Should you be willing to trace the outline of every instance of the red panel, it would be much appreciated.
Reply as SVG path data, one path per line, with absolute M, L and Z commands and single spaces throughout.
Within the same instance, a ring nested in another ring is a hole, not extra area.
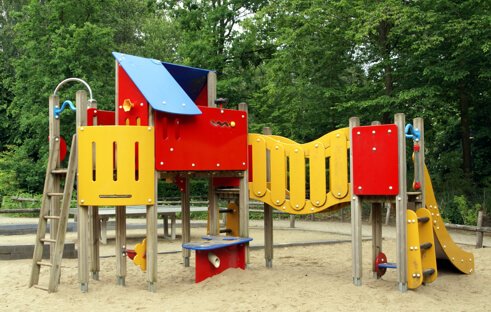
M 241 171 L 247 169 L 247 114 L 242 111 L 205 107 L 200 107 L 202 115 L 190 116 L 176 115 L 160 112 L 155 112 L 155 135 L 156 169 L 160 171 L 225 171 L 236 170 Z
M 208 89 L 207 85 L 205 85 L 198 96 L 195 101 L 195 104 L 199 106 L 208 106 L 208 94 L 207 89 Z
M 216 177 L 218 178 L 213 178 L 213 186 L 216 187 L 239 187 L 240 185 L 240 178 L 224 177 Z
M 115 112 L 113 111 L 109 111 L 99 110 L 95 108 L 88 108 L 87 111 L 87 124 L 88 126 L 92 126 L 96 124 L 99 125 L 115 125 Z M 96 119 L 97 117 L 97 121 L 96 123 Z
M 204 280 L 209 277 L 219 274 L 229 268 L 238 268 L 245 269 L 245 244 L 237 244 L 239 245 L 234 245 L 208 251 L 209 250 L 196 250 L 196 269 L 195 282 L 198 283 Z M 217 269 L 209 262 L 208 257 L 209 252 L 215 254 L 220 260 L 220 265 Z
M 356 127 L 352 129 L 352 140 L 351 145 L 353 156 L 353 173 L 354 193 L 357 195 L 397 195 L 399 191 L 398 176 L 398 150 L 397 127 L 393 124 L 388 125 L 368 126 Z
M 145 98 L 121 66 L 117 64 L 118 68 L 118 81 L 117 85 L 118 89 L 118 97 L 117 101 L 118 105 L 118 125 L 140 125 L 144 126 L 148 125 L 148 104 Z M 122 105 L 127 98 L 134 104 L 130 111 L 125 112 Z

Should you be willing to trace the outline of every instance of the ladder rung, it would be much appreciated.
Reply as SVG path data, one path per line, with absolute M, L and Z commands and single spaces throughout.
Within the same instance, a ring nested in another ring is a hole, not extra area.
M 57 241 L 53 239 L 42 238 L 42 239 L 39 240 L 46 243 L 56 243 Z
M 418 220 L 418 222 L 425 223 L 429 221 L 429 217 L 419 217 Z
M 45 219 L 49 219 L 60 220 L 60 216 L 44 216 Z
M 426 250 L 431 248 L 432 247 L 432 243 L 431 242 L 427 242 L 420 245 L 420 247 L 421 250 Z
M 426 277 L 431 275 L 435 273 L 435 269 L 431 268 L 429 269 L 425 269 L 423 272 L 423 276 L 425 276 Z
M 48 288 L 49 287 L 46 287 L 38 285 L 33 285 L 33 287 L 41 290 L 48 291 L 49 291 Z
M 52 267 L 52 263 L 44 261 L 38 261 L 37 264 L 43 266 L 47 266 Z
M 233 213 L 234 211 L 234 209 L 221 209 L 220 208 L 219 213 Z
M 232 233 L 232 230 L 230 229 L 220 229 L 220 231 L 218 232 L 223 233 L 228 233 L 226 234 Z
M 69 169 L 63 168 L 58 168 L 60 169 L 55 169 L 50 172 L 53 174 L 59 174 L 64 175 L 62 174 L 67 174 L 68 170 Z
M 46 194 L 49 196 L 62 196 L 65 194 L 63 193 L 49 192 Z

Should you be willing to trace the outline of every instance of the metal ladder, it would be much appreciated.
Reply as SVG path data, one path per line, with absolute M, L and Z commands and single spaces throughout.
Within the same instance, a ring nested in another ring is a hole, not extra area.
M 60 137 L 54 137 L 51 145 L 46 174 L 44 188 L 37 232 L 33 256 L 32 270 L 30 277 L 29 287 L 33 287 L 45 290 L 51 293 L 56 291 L 59 284 L 61 272 L 61 264 L 63 253 L 71 199 L 77 167 L 77 138 L 74 134 L 72 141 L 68 164 L 68 168 L 59 168 L 60 158 Z M 40 274 L 42 265 L 48 267 L 50 273 L 47 287 L 39 285 Z M 49 260 L 43 260 L 43 251 L 46 244 L 50 245 L 51 254 Z M 51 229 L 51 236 L 46 238 L 48 222 L 49 221 Z M 65 176 L 64 183 L 64 191 L 60 192 L 62 184 L 63 176 Z M 61 199 L 61 208 L 59 205 Z

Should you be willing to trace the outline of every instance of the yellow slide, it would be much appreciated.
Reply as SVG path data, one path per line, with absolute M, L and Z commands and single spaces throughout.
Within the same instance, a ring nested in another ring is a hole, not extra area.
M 433 224 L 433 229 L 435 236 L 435 242 L 437 254 L 437 258 L 442 259 L 447 259 L 459 270 L 463 273 L 468 274 L 472 273 L 474 270 L 474 257 L 472 253 L 465 251 L 455 244 L 455 243 L 450 236 L 445 226 L 439 211 L 437 202 L 434 194 L 430 176 L 425 165 L 425 174 L 426 207 L 431 213 Z

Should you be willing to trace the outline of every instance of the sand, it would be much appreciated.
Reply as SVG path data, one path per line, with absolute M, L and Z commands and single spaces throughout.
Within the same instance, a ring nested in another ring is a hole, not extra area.
M 398 292 L 395 272 L 390 271 L 380 280 L 372 279 L 370 269 L 371 241 L 363 242 L 363 286 L 353 287 L 351 273 L 351 243 L 277 248 L 274 253 L 273 269 L 267 269 L 264 265 L 264 251 L 260 249 L 250 250 L 250 264 L 246 270 L 231 269 L 198 284 L 194 284 L 194 254 L 190 268 L 183 267 L 181 253 L 172 253 L 179 250 L 180 242 L 159 239 L 159 252 L 169 252 L 158 256 L 158 288 L 156 293 L 146 292 L 146 275 L 129 262 L 125 288 L 115 284 L 115 267 L 114 246 L 112 241 L 101 249 L 101 272 L 99 281 L 90 281 L 88 293 L 80 293 L 78 282 L 77 259 L 64 259 L 60 286 L 58 293 L 50 294 L 38 289 L 27 288 L 32 260 L 0 261 L 0 311 L 158 311 L 386 311 L 491 311 L 491 247 L 475 250 L 469 245 L 463 246 L 474 253 L 476 266 L 474 274 L 466 275 L 440 269 L 438 279 L 433 283 L 405 293 Z M 287 222 L 275 222 L 275 243 L 349 239 L 349 224 L 343 223 L 309 222 L 297 222 L 296 229 L 289 229 Z M 395 257 L 395 243 L 392 227 L 384 227 L 384 249 L 389 259 Z M 263 244 L 263 234 L 260 222 L 252 222 L 251 233 L 255 246 Z M 0 244 L 8 239 L 12 244 L 33 237 L 28 235 L 20 235 L 15 237 L 0 236 Z M 459 233 L 452 235 L 459 243 L 472 243 L 475 237 Z M 193 228 L 193 238 L 197 238 L 204 232 L 204 228 Z M 370 235 L 369 225 L 363 228 L 364 235 Z M 129 245 L 134 244 L 137 240 L 130 240 Z M 489 243 L 490 238 L 486 237 L 484 243 Z

